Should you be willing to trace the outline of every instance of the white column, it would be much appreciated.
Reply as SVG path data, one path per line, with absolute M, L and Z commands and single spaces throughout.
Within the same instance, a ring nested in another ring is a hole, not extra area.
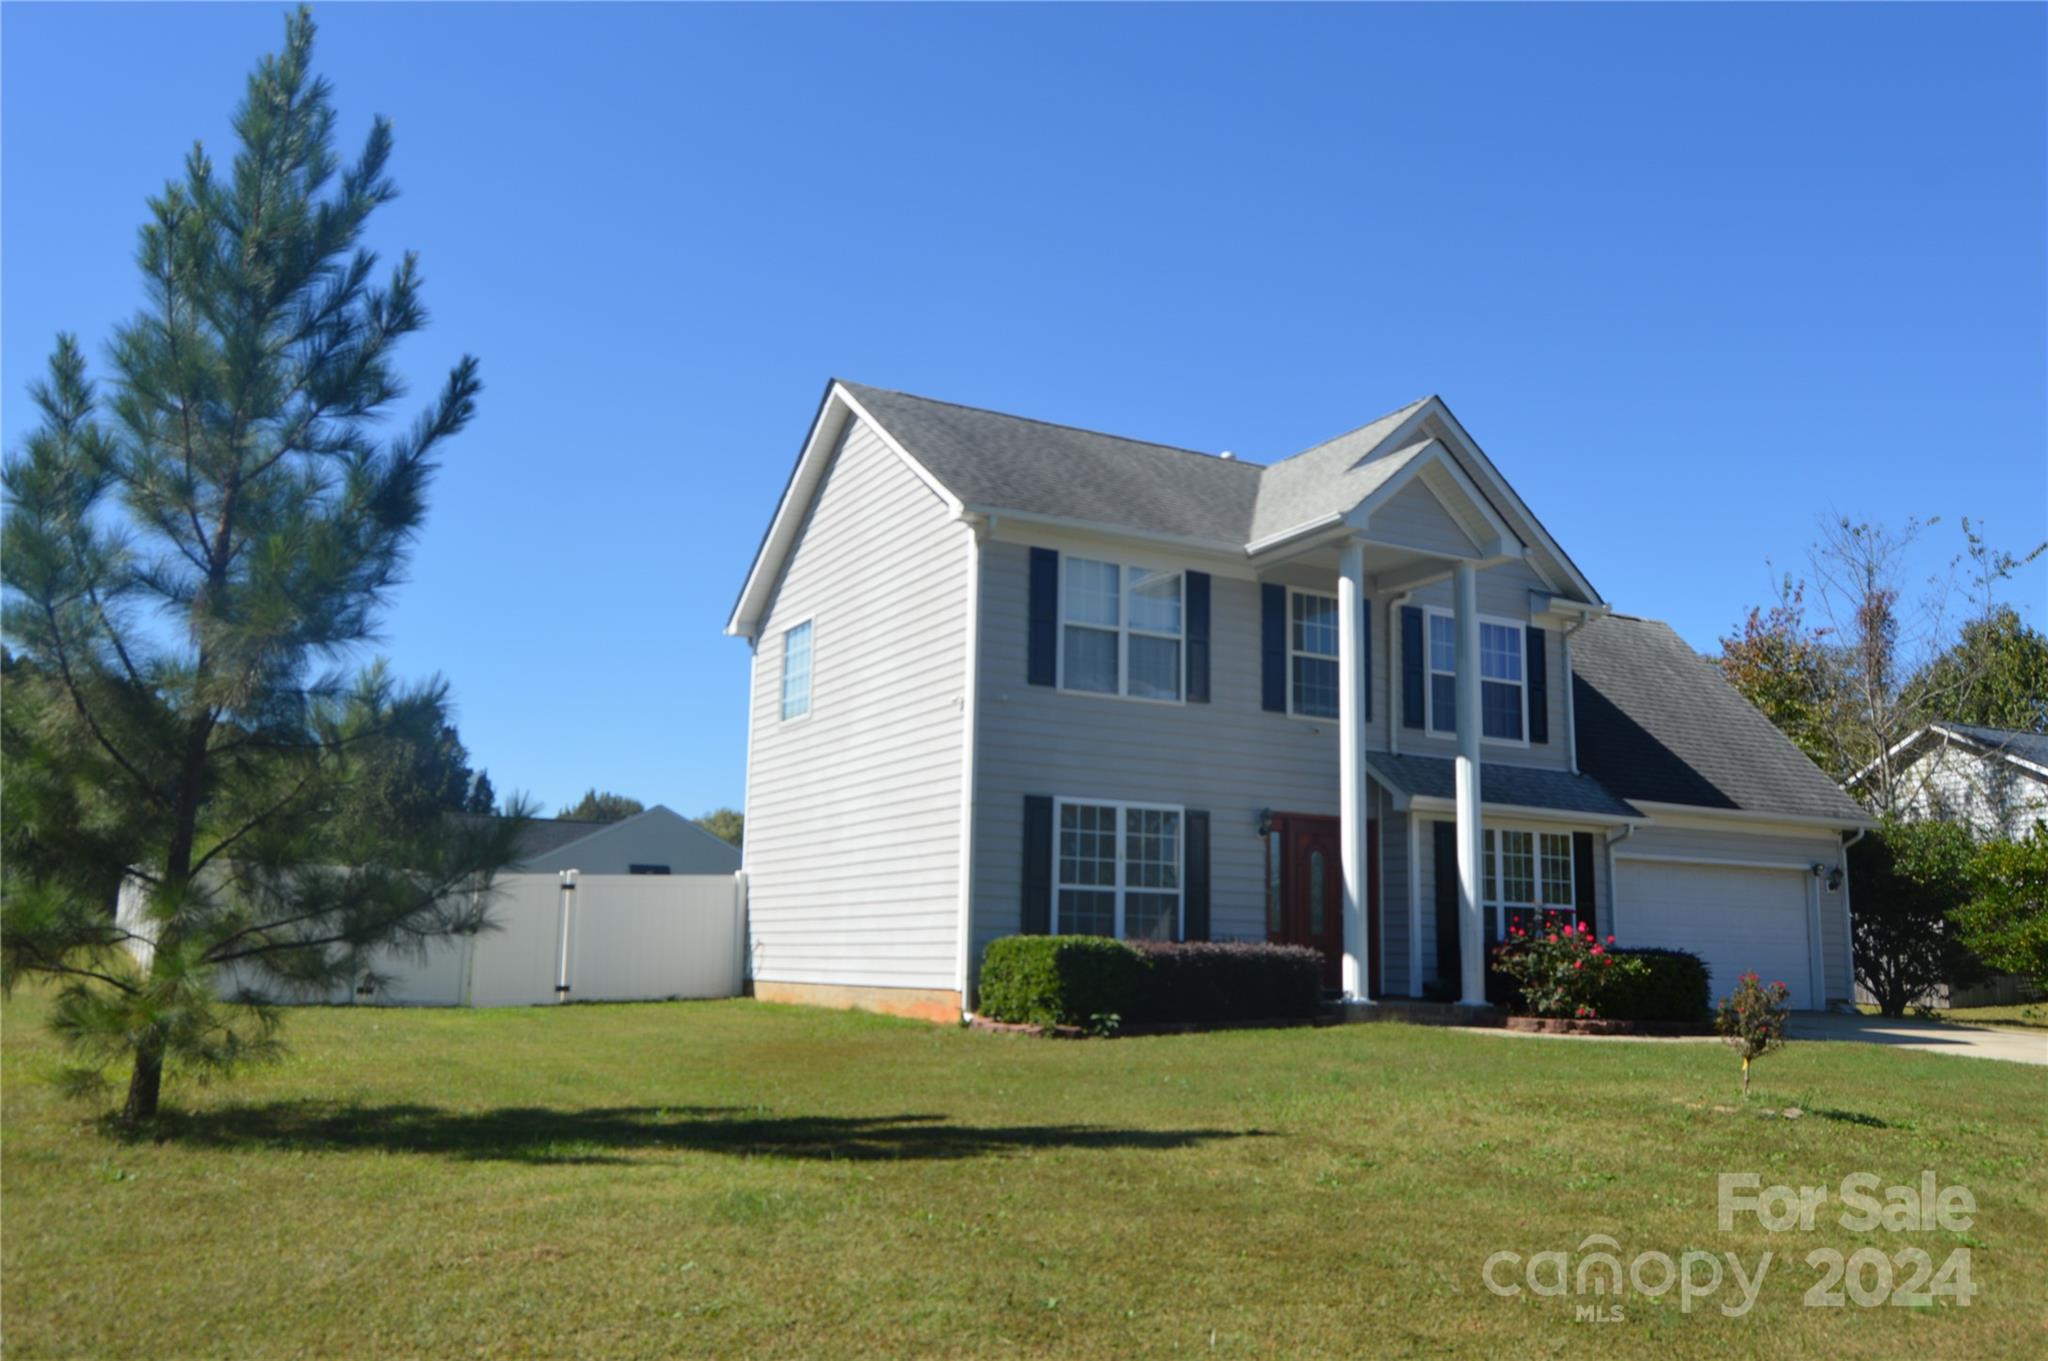
M 1459 562 L 1454 572 L 1456 649 L 1455 694 L 1457 737 L 1455 780 L 1460 956 L 1462 969 L 1461 1002 L 1467 1005 L 1485 1005 L 1482 906 L 1481 743 L 1480 627 L 1476 594 L 1476 569 L 1468 562 Z
M 1340 820 L 1343 891 L 1343 990 L 1348 999 L 1365 1000 L 1368 992 L 1370 943 L 1367 922 L 1367 820 L 1364 701 L 1368 678 L 1363 663 L 1361 627 L 1364 601 L 1363 547 L 1354 541 L 1341 550 L 1338 600 Z

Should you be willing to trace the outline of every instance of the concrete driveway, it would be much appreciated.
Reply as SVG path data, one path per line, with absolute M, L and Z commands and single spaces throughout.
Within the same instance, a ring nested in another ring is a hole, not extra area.
M 1889 1019 L 1873 1016 L 1848 1016 L 1829 1013 L 1801 1012 L 1792 1014 L 1786 1031 L 1790 1039 L 1871 1043 L 1958 1056 L 1996 1059 L 2048 1066 L 2048 1032 L 2007 1029 L 1908 1019 Z

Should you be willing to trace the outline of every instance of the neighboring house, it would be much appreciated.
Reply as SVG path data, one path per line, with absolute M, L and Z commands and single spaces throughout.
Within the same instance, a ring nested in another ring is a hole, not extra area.
M 968 1006 L 986 943 L 1017 931 L 1298 941 L 1323 951 L 1328 986 L 1347 997 L 1483 998 L 1485 944 L 1542 909 L 1564 912 L 1627 944 L 1686 946 L 1706 956 L 1721 992 L 1747 967 L 1787 982 L 1800 1008 L 1849 999 L 1852 976 L 1842 838 L 1871 820 L 1665 625 L 1615 614 L 1439 399 L 1427 398 L 1270 467 L 834 381 L 827 390 L 727 626 L 752 645 L 745 867 L 750 975 L 756 996 L 951 1018 Z
M 585 874 L 725 874 L 740 870 L 741 852 L 700 824 L 658 804 L 638 814 L 610 823 L 561 819 L 533 819 L 528 822 L 517 847 L 517 859 L 507 872 L 532 873 L 575 869 Z
M 1929 724 L 1892 748 L 1887 757 L 1896 771 L 1896 812 L 1905 817 L 1962 823 L 1983 839 L 2023 838 L 2035 827 L 2048 825 L 2048 735 L 1945 722 Z M 1849 781 L 1851 792 L 1866 790 L 1876 769 L 1875 762 Z
M 1981 839 L 2019 839 L 2048 824 L 2048 734 L 1943 722 L 1927 725 L 1893 747 L 1887 757 L 1897 773 L 1895 812 L 1903 817 L 1960 823 Z M 2042 992 L 2027 980 L 2010 974 L 1993 974 L 1967 984 L 1942 984 L 1922 1000 L 1928 1006 L 2014 1005 L 2039 1000 Z M 1875 761 L 1848 781 L 1851 793 L 1866 791 L 1878 767 Z M 1875 999 L 1858 984 L 1857 1000 L 1872 1003 Z

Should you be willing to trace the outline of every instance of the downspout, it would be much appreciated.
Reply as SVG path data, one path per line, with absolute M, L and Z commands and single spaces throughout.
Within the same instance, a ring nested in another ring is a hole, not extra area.
M 1855 1009 L 1856 972 L 1854 960 L 1853 915 L 1851 909 L 1848 851 L 1867 835 L 1868 828 L 1859 828 L 1841 844 L 1842 858 L 1841 866 L 1842 880 L 1842 928 L 1848 967 L 1848 988 L 1851 996 L 1844 1002 L 1845 1012 L 1854 1014 Z
M 962 747 L 960 817 L 956 977 L 962 1021 L 972 1019 L 969 998 L 972 969 L 973 892 L 973 856 L 976 805 L 978 704 L 980 572 L 983 542 L 996 526 L 997 517 L 961 517 L 969 532 L 967 550 L 964 676 L 962 686 Z
M 1604 837 L 1607 878 L 1609 893 L 1609 929 L 1606 934 L 1621 938 L 1617 874 L 1616 869 L 1616 847 L 1634 835 L 1638 824 L 1630 823 L 1619 828 L 1610 830 Z

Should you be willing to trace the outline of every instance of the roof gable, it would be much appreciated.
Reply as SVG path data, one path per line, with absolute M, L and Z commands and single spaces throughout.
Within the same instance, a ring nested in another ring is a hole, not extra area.
M 2048 734 L 1948 722 L 1937 722 L 1921 728 L 1893 747 L 1890 754 L 1894 757 L 1909 755 L 1917 759 L 1929 745 L 1960 746 L 1987 761 L 2001 761 L 2037 779 L 2048 781 Z M 1848 779 L 1849 785 L 1860 786 L 1878 765 L 1875 760 Z
M 865 422 L 957 515 L 997 514 L 1179 543 L 1211 551 L 1246 553 L 1339 524 L 1409 477 L 1426 472 L 1430 491 L 1478 545 L 1502 544 L 1527 557 L 1556 590 L 1592 604 L 1601 598 L 1437 397 L 1427 397 L 1271 466 L 834 380 L 828 388 L 729 620 L 727 632 L 751 636 L 835 450 L 852 420 Z

